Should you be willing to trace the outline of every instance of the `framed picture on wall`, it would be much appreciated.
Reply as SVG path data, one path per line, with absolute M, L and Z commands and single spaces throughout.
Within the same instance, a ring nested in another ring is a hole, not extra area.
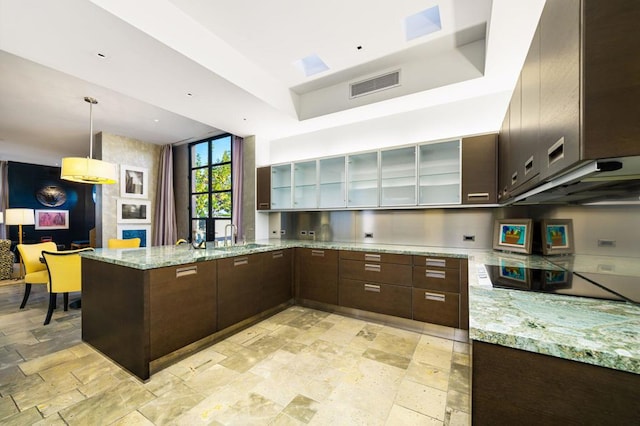
M 146 201 L 133 199 L 117 199 L 117 223 L 151 223 L 150 212 L 150 201 Z
M 541 227 L 542 249 L 543 255 L 570 254 L 574 252 L 572 220 L 570 219 L 543 219 L 541 222 Z
M 35 210 L 35 230 L 46 230 L 69 229 L 69 210 Z
M 532 249 L 532 235 L 533 231 L 532 227 L 533 219 L 497 219 L 494 224 L 493 243 L 493 248 L 497 250 L 521 253 L 530 254 Z
M 134 166 L 120 165 L 120 196 L 123 198 L 133 198 L 148 199 L 148 169 Z
M 140 238 L 140 247 L 146 247 L 150 244 L 151 232 L 151 225 L 117 224 L 117 238 L 121 239 Z

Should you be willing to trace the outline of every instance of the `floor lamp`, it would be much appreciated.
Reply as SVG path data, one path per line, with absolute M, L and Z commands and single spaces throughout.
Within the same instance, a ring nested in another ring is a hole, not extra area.
M 19 244 L 22 244 L 23 238 L 22 225 L 34 225 L 35 223 L 34 209 L 18 208 L 10 208 L 5 210 L 5 225 L 19 225 L 19 233 L 18 237 Z M 20 276 L 23 277 L 23 263 L 21 260 L 20 265 Z

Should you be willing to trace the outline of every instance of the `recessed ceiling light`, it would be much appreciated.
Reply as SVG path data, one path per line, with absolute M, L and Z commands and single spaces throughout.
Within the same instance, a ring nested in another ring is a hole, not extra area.
M 157 123 L 157 122 L 161 121 L 160 120 L 156 118 L 157 119 L 152 120 Z
M 328 70 L 329 68 L 322 60 L 317 54 L 313 54 L 308 56 L 294 62 L 294 65 L 300 69 L 307 77 Z
M 359 44 L 356 48 L 357 50 L 361 50 L 362 48 L 361 44 L 360 46 Z
M 97 56 L 101 58 L 106 58 L 106 55 L 100 52 L 99 53 L 98 51 Z
M 191 96 L 189 97 L 193 96 L 193 94 L 189 92 L 188 94 L 187 92 L 187 96 Z
M 439 7 L 437 5 L 405 18 L 405 36 L 407 41 L 433 33 L 441 29 L 441 23 L 439 11 Z

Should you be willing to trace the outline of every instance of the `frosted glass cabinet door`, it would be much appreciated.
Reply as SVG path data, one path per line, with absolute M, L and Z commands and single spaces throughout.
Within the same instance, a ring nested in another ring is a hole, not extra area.
M 294 199 L 293 208 L 298 209 L 313 208 L 317 208 L 317 183 L 316 160 L 294 163 L 294 181 Z
M 347 202 L 348 207 L 378 207 L 378 152 L 361 153 L 347 156 L 347 183 L 348 187 Z
M 460 140 L 451 141 L 420 145 L 419 148 L 419 204 L 423 205 L 444 204 L 459 204 L 461 199 L 461 167 Z
M 291 164 L 284 164 L 271 167 L 271 209 L 279 210 L 282 209 L 290 209 L 292 206 L 292 193 L 291 178 L 292 180 Z
M 381 176 L 380 184 L 381 190 L 381 206 L 393 206 L 416 205 L 416 146 L 382 151 L 380 164 Z
M 319 208 L 334 208 L 346 206 L 346 177 L 345 156 L 340 157 L 328 158 L 319 160 Z

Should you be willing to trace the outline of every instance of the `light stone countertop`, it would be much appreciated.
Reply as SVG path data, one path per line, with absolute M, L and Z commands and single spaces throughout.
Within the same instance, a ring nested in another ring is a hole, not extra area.
M 188 245 L 113 250 L 105 249 L 82 253 L 83 257 L 144 270 L 295 247 L 342 250 L 371 251 L 389 253 L 457 257 L 469 259 L 469 280 L 470 338 L 476 340 L 640 374 L 640 306 L 628 303 L 561 295 L 519 291 L 492 287 L 483 265 L 507 265 L 560 270 L 588 273 L 594 272 L 637 277 L 640 286 L 640 262 L 633 258 L 578 255 L 547 257 L 496 252 L 492 250 L 473 250 L 457 248 L 333 242 L 319 242 L 308 240 L 266 240 L 230 248 L 193 249 Z

